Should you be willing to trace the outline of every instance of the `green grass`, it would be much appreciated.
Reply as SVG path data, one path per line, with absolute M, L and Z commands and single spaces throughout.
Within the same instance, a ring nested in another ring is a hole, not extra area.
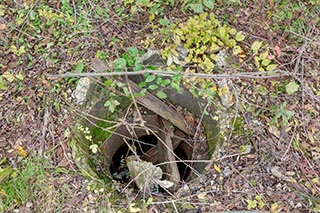
M 3 210 L 9 210 L 13 207 L 18 206 L 23 203 L 29 200 L 36 195 L 35 192 L 41 190 L 45 183 L 47 177 L 46 174 L 47 161 L 42 160 L 38 157 L 34 158 L 27 158 L 22 161 L 20 166 L 15 171 L 11 176 L 0 182 L 0 191 L 3 193 L 0 198 L 1 202 L 2 202 Z

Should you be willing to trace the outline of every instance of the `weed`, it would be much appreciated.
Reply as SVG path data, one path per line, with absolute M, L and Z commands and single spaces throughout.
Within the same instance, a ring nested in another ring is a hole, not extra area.
M 45 181 L 47 177 L 47 173 L 46 169 L 48 166 L 48 162 L 45 160 L 35 157 L 37 158 L 27 158 L 22 161 L 19 169 L 14 169 L 12 174 L 1 182 L 0 183 L 0 190 L 1 192 L 0 197 L 2 200 L 4 210 L 7 210 L 13 207 L 18 206 L 22 203 L 32 199 L 38 194 L 34 193 L 37 191 L 41 191 L 42 187 L 45 185 Z
M 272 124 L 278 127 L 284 125 L 282 126 L 286 126 L 287 125 L 289 120 L 294 116 L 294 112 L 292 111 L 287 110 L 286 107 L 287 103 L 285 102 L 278 106 L 272 106 L 270 109 L 271 112 L 273 116 L 272 120 Z
M 193 11 L 195 13 L 201 13 L 205 11 L 206 10 L 210 10 L 214 9 L 214 1 L 212 0 L 205 0 L 201 1 L 197 0 L 186 0 L 188 1 L 184 1 L 184 8 Z
M 129 5 L 131 13 L 137 13 L 147 11 L 150 15 L 150 19 L 153 20 L 156 15 L 164 15 L 165 8 L 169 6 L 169 7 L 173 7 L 174 5 L 174 1 L 172 0 L 158 0 L 154 1 L 146 0 L 125 0 L 124 2 L 125 6 Z

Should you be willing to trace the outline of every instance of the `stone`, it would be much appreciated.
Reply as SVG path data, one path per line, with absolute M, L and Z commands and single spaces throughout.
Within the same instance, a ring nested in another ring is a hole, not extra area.
M 87 77 L 84 77 L 80 79 L 77 85 L 75 90 L 72 95 L 75 99 L 77 104 L 79 105 L 83 105 L 86 102 L 88 95 L 91 84 L 91 79 Z

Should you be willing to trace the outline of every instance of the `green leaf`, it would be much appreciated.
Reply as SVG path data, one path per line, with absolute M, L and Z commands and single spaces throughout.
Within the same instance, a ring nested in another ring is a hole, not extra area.
M 262 42 L 258 41 L 256 41 L 252 44 L 251 49 L 252 49 L 254 54 L 257 54 L 259 49 L 261 48 L 262 44 Z
M 109 100 L 105 102 L 104 105 L 105 106 L 107 107 L 111 105 L 111 100 L 110 102 Z
M 134 68 L 134 71 L 139 71 L 144 69 L 144 66 L 142 64 L 138 63 L 134 66 L 133 70 Z
M 278 66 L 275 64 L 271 64 L 267 66 L 266 70 L 269 71 L 273 70 Z
M 139 55 L 139 50 L 137 48 L 133 47 L 128 47 L 127 50 L 130 55 L 134 57 L 140 56 Z
M 158 85 L 150 85 L 148 88 L 153 91 L 154 89 L 155 91 L 158 87 Z
M 170 79 L 166 79 L 161 81 L 161 86 L 163 87 L 169 85 L 171 83 Z
M 179 74 L 175 74 L 172 76 L 172 80 L 178 82 L 180 82 L 181 78 L 181 75 Z
M 163 99 L 167 98 L 167 95 L 162 91 L 160 91 L 156 93 L 156 96 L 161 99 Z
M 115 108 L 111 103 L 109 106 L 109 110 L 112 114 L 114 112 Z
M 130 92 L 128 88 L 126 87 L 124 87 L 122 88 L 125 95 L 128 96 L 130 95 Z
M 294 81 L 289 83 L 286 85 L 286 92 L 290 95 L 291 95 L 298 91 L 299 87 L 298 83 L 297 85 Z
M 84 67 L 84 63 L 83 62 L 79 62 L 76 67 L 76 70 L 81 73 L 82 71 L 83 73 Z
M 142 88 L 146 87 L 146 83 L 147 82 L 144 81 L 140 82 L 138 86 L 141 88 Z
M 263 59 L 261 63 L 263 66 L 268 66 L 271 62 L 271 60 L 267 59 Z
M 204 12 L 203 11 L 203 7 L 202 3 L 195 3 L 197 4 L 192 4 L 191 9 L 192 7 L 193 12 L 198 13 Z
M 224 26 L 222 26 L 218 28 L 218 33 L 219 31 L 220 38 L 226 38 L 226 27 Z
M 237 45 L 237 47 L 236 45 L 233 49 L 233 55 L 237 55 L 241 53 L 242 51 L 241 47 Z
M 253 209 L 255 209 L 257 206 L 257 201 L 255 200 L 246 200 L 248 204 L 247 205 L 248 210 Z
M 171 87 L 177 91 L 179 93 L 181 93 L 181 89 L 180 84 L 176 83 L 177 82 L 172 82 L 171 85 Z
M 115 65 L 114 66 L 116 71 L 121 71 L 126 67 L 127 63 L 127 62 L 124 58 L 120 58 L 115 61 Z
M 120 105 L 120 102 L 116 100 L 112 100 L 112 104 L 113 106 L 117 106 Z
M 140 91 L 140 96 L 144 96 L 147 91 L 147 89 L 145 88 Z
M 231 35 L 235 35 L 237 32 L 235 28 L 231 28 L 229 31 L 230 36 Z
M 147 69 L 152 70 L 157 70 L 158 68 L 157 67 L 152 65 L 148 65 L 147 68 Z
M 240 41 L 239 42 L 244 40 L 245 38 L 245 37 L 242 32 L 238 32 L 235 37 L 236 41 Z
M 4 90 L 8 88 L 7 87 L 4 81 L 3 80 L 2 76 L 0 76 L 0 90 Z
M 145 82 L 148 83 L 149 83 L 155 80 L 156 78 L 156 76 L 154 75 L 150 75 L 146 78 Z
M 32 9 L 29 13 L 29 19 L 32 21 L 36 19 L 37 13 L 33 10 Z
M 160 78 L 159 76 L 156 80 L 157 85 L 158 84 L 161 84 L 162 80 L 161 76 Z
M 214 1 L 210 0 L 203 0 L 203 5 L 208 8 L 212 10 L 214 7 Z
M 160 19 L 159 22 L 159 24 L 165 26 L 169 26 L 170 25 L 170 21 L 166 19 Z

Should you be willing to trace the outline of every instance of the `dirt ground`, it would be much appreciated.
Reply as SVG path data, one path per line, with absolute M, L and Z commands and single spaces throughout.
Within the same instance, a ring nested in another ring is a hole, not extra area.
M 174 7 L 166 7 L 152 22 L 147 9 L 141 6 L 133 10 L 134 3 L 107 1 L 62 1 L 58 3 L 50 1 L 14 1 L 4 0 L 0 5 L 0 188 L 0 212 L 139 212 L 211 212 L 235 210 L 250 210 L 280 212 L 320 212 L 320 85 L 319 68 L 320 54 L 319 1 L 304 3 L 297 1 L 268 1 L 264 2 L 246 1 L 240 4 L 216 1 L 213 12 L 217 17 L 245 34 L 248 39 L 245 43 L 250 44 L 258 39 L 268 44 L 276 56 L 274 60 L 282 74 L 275 78 L 230 78 L 230 88 L 234 104 L 226 111 L 230 114 L 227 139 L 212 163 L 212 167 L 200 177 L 182 185 L 181 189 L 174 195 L 157 195 L 142 202 L 144 198 L 131 189 L 119 191 L 123 186 L 115 182 L 103 189 L 105 183 L 85 177 L 75 164 L 69 143 L 73 135 L 72 126 L 77 119 L 77 107 L 72 96 L 78 78 L 50 80 L 46 74 L 59 74 L 69 72 L 91 72 L 90 61 L 98 55 L 110 62 L 120 57 L 127 47 L 145 48 L 142 41 L 152 34 L 153 24 L 165 17 L 172 21 L 184 21 L 195 13 L 188 11 L 182 14 L 183 3 L 179 3 Z

